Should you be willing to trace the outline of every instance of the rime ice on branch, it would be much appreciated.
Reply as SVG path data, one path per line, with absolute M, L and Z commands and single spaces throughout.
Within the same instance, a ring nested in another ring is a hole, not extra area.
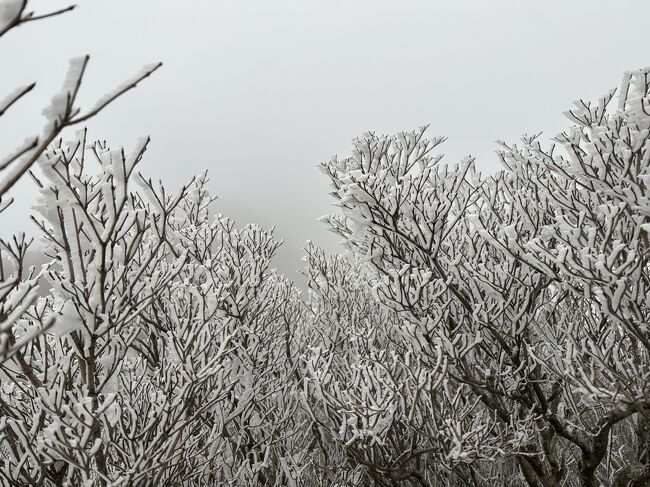
M 566 114 L 575 125 L 554 139 L 555 144 L 545 149 L 537 136 L 524 136 L 521 146 L 501 143 L 504 170 L 484 180 L 475 174 L 471 158 L 453 167 L 442 164 L 431 152 L 443 139 L 426 139 L 424 129 L 382 137 L 369 132 L 355 141 L 351 158 L 330 160 L 321 166 L 330 179 L 343 216 L 324 218 L 351 250 L 377 273 L 373 280 L 376 298 L 401 316 L 404 344 L 435 371 L 436 355 L 442 349 L 447 362 L 446 378 L 478 406 L 467 413 L 480 423 L 496 422 L 495 439 L 501 458 L 514 458 L 524 481 L 531 485 L 559 485 L 573 478 L 582 486 L 639 482 L 650 478 L 650 458 L 647 454 L 650 406 L 648 236 L 650 209 L 647 184 L 650 156 L 650 69 L 627 73 L 618 96 L 618 107 L 610 108 L 614 91 L 592 104 L 581 101 Z M 491 449 L 477 449 L 478 459 L 460 473 L 505 482 L 504 478 L 492 477 L 483 459 L 497 458 Z M 632 443 L 612 432 L 623 430 L 636 438 Z M 448 458 L 465 458 L 452 447 Z
M 63 129 L 85 122 L 96 115 L 110 103 L 132 88 L 158 68 L 160 64 L 146 66 L 138 75 L 122 85 L 101 100 L 89 111 L 82 113 L 75 103 L 89 59 L 89 55 L 72 59 L 61 90 L 53 96 L 50 105 L 43 110 L 47 122 L 40 133 L 31 137 L 13 147 L 1 148 L 6 155 L 0 154 L 0 214 L 14 201 L 9 195 L 11 189 L 31 168 L 61 133 Z M 23 269 L 25 254 L 29 245 L 24 239 L 12 242 L 3 240 L 7 237 L 3 236 L 0 240 L 0 260 L 5 256 L 9 259 L 4 266 L 8 268 L 0 270 L 0 287 L 5 291 L 0 296 L 0 363 L 9 358 L 28 338 L 25 334 L 19 343 L 12 335 L 11 329 L 24 306 L 33 303 L 36 284 L 39 277 L 37 271 Z M 0 37 L 21 24 L 58 15 L 72 10 L 74 6 L 39 14 L 27 10 L 28 1 L 24 0 L 1 0 L 0 5 Z M 5 115 L 11 107 L 29 93 L 34 88 L 35 82 L 27 86 L 17 88 L 0 99 L 0 116 Z M 11 293 L 15 291 L 17 286 L 29 287 L 33 292 L 25 294 L 19 302 L 8 299 Z M 26 271 L 30 276 L 22 276 Z M 43 325 L 51 325 L 50 320 Z M 34 336 L 39 331 L 33 330 Z

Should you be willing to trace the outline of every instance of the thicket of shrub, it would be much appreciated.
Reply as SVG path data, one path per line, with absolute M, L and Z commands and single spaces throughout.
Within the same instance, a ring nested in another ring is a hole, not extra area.
M 367 133 L 354 141 L 351 156 L 322 163 L 341 212 L 324 220 L 343 239 L 347 252 L 332 256 L 310 242 L 305 259 L 310 291 L 302 293 L 269 266 L 280 243 L 270 232 L 251 224 L 242 228 L 215 212 L 204 174 L 172 194 L 137 172 L 148 142 L 147 138 L 129 152 L 89 141 L 84 130 L 65 144 L 58 138 L 60 130 L 96 114 L 80 115 L 74 104 L 87 57 L 72 63 L 71 75 L 53 105 L 44 137 L 29 141 L 0 165 L 0 197 L 30 168 L 41 195 L 33 219 L 39 230 L 47 263 L 38 269 L 25 264 L 30 244 L 18 236 L 0 241 L 0 480 L 5 485 L 170 485 L 370 485 L 457 486 L 504 485 L 555 486 L 650 486 L 649 242 L 650 220 L 650 68 L 627 73 L 617 96 L 612 91 L 595 103 L 578 102 L 567 114 L 572 124 L 549 145 L 527 135 L 518 146 L 501 143 L 502 171 L 484 178 L 476 172 L 472 158 L 448 167 L 435 152 L 444 138 L 427 138 L 425 128 L 389 136 Z M 0 103 L 0 114 L 29 91 L 26 87 Z M 136 82 L 152 72 L 154 65 L 138 75 Z

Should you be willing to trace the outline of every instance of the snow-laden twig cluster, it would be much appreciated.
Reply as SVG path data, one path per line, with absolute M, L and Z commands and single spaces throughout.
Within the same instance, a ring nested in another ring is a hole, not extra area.
M 65 144 L 60 130 L 86 121 L 159 67 L 152 64 L 83 113 L 75 102 L 89 57 L 73 59 L 61 92 L 52 99 L 42 136 L 29 138 L 0 161 L 0 211 L 9 204 L 8 191 L 29 170 L 41 193 L 32 218 L 43 242 L 41 266 L 29 266 L 31 244 L 21 236 L 0 241 L 0 484 L 15 486 L 200 486 L 205 485 L 336 486 L 642 486 L 650 482 L 649 244 L 650 220 L 650 68 L 627 73 L 617 97 L 613 90 L 595 103 L 579 102 L 567 113 L 572 125 L 546 147 L 537 136 L 525 136 L 519 145 L 500 143 L 503 171 L 486 178 L 476 172 L 472 157 L 448 167 L 437 152 L 444 138 L 426 138 L 426 127 L 392 136 L 367 133 L 353 141 L 352 156 L 322 163 L 341 212 L 323 219 L 342 238 L 348 253 L 333 256 L 309 242 L 305 258 L 306 294 L 271 268 L 280 240 L 256 225 L 240 226 L 215 211 L 206 175 L 195 177 L 174 194 L 137 171 L 150 139 L 142 138 L 130 152 L 89 140 L 84 129 Z M 25 22 L 62 13 L 68 8 L 41 15 L 26 12 L 26 1 L 0 1 L 0 36 Z M 30 91 L 33 85 L 16 89 L 0 101 L 0 117 Z
M 9 151 L 6 155 L 0 154 L 0 214 L 14 202 L 9 193 L 12 188 L 33 166 L 65 128 L 85 122 L 96 115 L 116 99 L 135 86 L 159 67 L 160 63 L 146 67 L 137 75 L 100 100 L 93 108 L 84 113 L 76 105 L 76 100 L 90 56 L 82 56 L 71 60 L 68 71 L 61 90 L 52 97 L 51 103 L 42 111 L 47 121 L 40 133 L 27 138 Z M 0 351 L 0 364 L 9 358 L 32 337 L 46 330 L 53 320 L 43 321 L 41 330 L 34 330 L 32 335 L 23 335 L 22 341 L 16 342 L 10 331 L 13 321 L 25 311 L 25 307 L 33 304 L 36 293 L 36 285 L 41 274 L 35 269 L 25 269 L 25 252 L 31 243 L 21 236 L 10 241 L 0 240 L 0 261 L 4 256 L 8 260 L 0 269 Z M 40 14 L 27 10 L 28 0 L 0 0 L 0 37 L 22 24 L 63 14 L 73 9 L 74 5 Z M 19 87 L 0 98 L 0 118 L 35 87 L 33 83 L 27 86 Z
M 3 417 L 2 430 L 3 464 L 2 477 L 11 484 L 82 485 L 172 485 L 194 482 L 250 481 L 277 459 L 268 435 L 283 434 L 299 402 L 290 398 L 297 385 L 287 377 L 292 352 L 285 349 L 287 308 L 296 297 L 290 286 L 267 269 L 279 242 L 270 234 L 253 225 L 238 231 L 227 218 L 210 216 L 205 177 L 193 180 L 176 194 L 169 194 L 138 174 L 136 168 L 146 147 L 147 139 L 129 154 L 100 143 L 87 144 L 84 131 L 76 141 L 51 148 L 42 160 L 41 200 L 35 220 L 47 242 L 45 252 L 52 260 L 44 275 L 52 289 L 15 321 L 11 335 L 19 340 L 52 319 L 54 326 L 17 352 L 3 367 Z M 130 190 L 133 179 L 139 179 L 143 189 L 137 194 Z M 98 173 L 90 169 L 94 162 L 100 167 Z
M 555 144 L 545 149 L 537 136 L 525 137 L 521 146 L 500 143 L 504 170 L 488 178 L 479 178 L 471 158 L 453 167 L 442 165 L 432 151 L 443 139 L 425 139 L 425 128 L 392 136 L 365 135 L 355 141 L 352 157 L 328 161 L 321 166 L 330 178 L 343 215 L 325 218 L 333 230 L 375 271 L 374 290 L 377 300 L 400 315 L 404 345 L 435 371 L 440 349 L 446 360 L 445 378 L 478 404 L 468 413 L 482 424 L 496 422 L 493 442 L 478 443 L 477 458 L 490 458 L 495 450 L 482 445 L 498 444 L 499 458 L 514 460 L 528 485 L 626 485 L 650 480 L 650 401 L 648 253 L 649 206 L 647 180 L 650 169 L 650 69 L 626 73 L 616 107 L 612 109 L 613 91 L 594 104 L 579 102 L 567 115 L 575 125 L 554 139 Z M 469 468 L 483 477 L 480 461 Z

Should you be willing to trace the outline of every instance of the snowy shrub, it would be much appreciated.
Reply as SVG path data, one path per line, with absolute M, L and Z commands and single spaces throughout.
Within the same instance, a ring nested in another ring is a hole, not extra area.
M 343 237 L 349 249 L 374 268 L 376 276 L 372 281 L 377 299 L 401 316 L 404 339 L 433 372 L 437 350 L 444 351 L 449 381 L 465 389 L 481 406 L 470 412 L 501 424 L 493 430 L 501 436 L 503 457 L 515 459 L 528 485 L 560 485 L 563 481 L 585 486 L 650 479 L 648 448 L 649 339 L 647 298 L 648 262 L 648 206 L 646 180 L 650 158 L 648 69 L 626 74 L 616 108 L 610 108 L 613 92 L 593 104 L 581 102 L 567 114 L 575 125 L 554 139 L 555 144 L 544 150 L 536 137 L 524 137 L 522 147 L 502 143 L 503 171 L 485 179 L 476 174 L 472 158 L 452 167 L 440 163 L 441 157 L 433 153 L 443 138 L 426 139 L 425 128 L 388 137 L 369 133 L 354 141 L 352 157 L 327 161 L 321 167 L 330 178 L 343 215 L 325 218 L 333 230 Z M 636 446 L 623 443 L 615 450 L 612 430 L 621 423 L 637 430 Z
M 72 59 L 61 90 L 52 97 L 50 105 L 44 108 L 43 113 L 46 119 L 44 127 L 37 133 L 13 147 L 2 149 L 10 151 L 6 155 L 0 154 L 0 214 L 14 202 L 8 193 L 11 189 L 29 170 L 66 128 L 83 124 L 99 113 L 116 99 L 137 85 L 161 66 L 160 63 L 144 67 L 139 73 L 97 101 L 95 105 L 84 112 L 78 107 L 76 101 L 89 60 L 88 55 Z M 25 256 L 30 244 L 22 235 L 6 241 L 3 235 L 0 239 L 0 364 L 32 338 L 43 332 L 52 322 L 41 323 L 42 327 L 22 336 L 20 341 L 10 331 L 16 320 L 35 299 L 37 282 L 41 274 L 37 269 L 25 269 Z M 52 17 L 73 10 L 72 6 L 42 14 L 27 10 L 28 0 L 0 0 L 0 38 L 18 26 L 36 20 Z M 0 118 L 16 103 L 31 92 L 35 84 L 15 88 L 10 94 L 0 96 Z
M 214 210 L 206 174 L 194 178 L 174 193 L 137 172 L 149 141 L 142 138 L 131 151 L 113 150 L 104 142 L 88 142 L 85 128 L 64 144 L 60 131 L 85 122 L 160 66 L 152 64 L 82 113 L 75 103 L 89 57 L 72 60 L 62 89 L 45 110 L 46 127 L 0 160 L 0 212 L 10 204 L 9 190 L 28 171 L 40 190 L 33 220 L 40 234 L 44 266 L 26 266 L 30 242 L 21 236 L 0 240 L 0 484 L 15 486 L 200 486 L 204 485 L 319 486 L 591 486 L 641 487 L 650 483 L 650 275 L 650 197 L 650 68 L 627 73 L 617 97 L 613 90 L 595 103 L 579 102 L 566 114 L 573 125 L 544 146 L 539 135 L 523 137 L 520 145 L 499 142 L 503 170 L 486 178 L 476 172 L 473 157 L 448 166 L 436 152 L 445 138 L 426 138 L 426 127 L 393 135 L 367 133 L 353 141 L 352 156 L 322 163 L 341 213 L 323 219 L 343 240 L 347 253 L 330 255 L 312 243 L 307 244 L 304 270 L 309 289 L 303 293 L 272 267 L 280 241 L 258 225 L 239 226 Z M 0 1 L 0 37 L 22 23 L 66 12 L 69 8 L 42 15 L 26 12 L 26 1 Z M 17 89 L 0 102 L 0 116 L 30 91 L 33 85 Z

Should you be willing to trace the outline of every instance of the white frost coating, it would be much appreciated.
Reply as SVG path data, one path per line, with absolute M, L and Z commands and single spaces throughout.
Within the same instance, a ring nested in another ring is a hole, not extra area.
M 72 58 L 69 61 L 69 67 L 61 91 L 72 92 L 75 90 L 78 82 L 88 61 L 88 56 L 82 56 L 78 57 Z
M 122 92 L 136 84 L 156 69 L 161 64 L 157 63 L 152 63 L 146 65 L 134 76 L 126 80 L 108 93 L 99 99 L 90 110 L 91 112 L 100 109 L 112 99 Z
M 29 157 L 22 157 L 3 170 L 4 178 L 0 182 L 0 195 L 4 194 L 12 185 L 12 181 L 16 175 L 24 173 L 31 165 L 31 161 Z
M 45 135 L 50 133 L 55 123 L 65 117 L 70 97 L 74 94 L 76 90 L 86 64 L 88 60 L 87 55 L 70 59 L 68 71 L 64 80 L 61 90 L 52 97 L 50 104 L 43 111 L 43 115 L 47 118 L 48 122 L 44 130 Z
M 29 85 L 25 85 L 27 86 L 22 86 L 15 89 L 2 99 L 0 101 L 0 113 L 4 112 L 13 102 L 19 94 L 26 91 L 29 87 Z M 0 22 L 0 29 L 2 29 L 1 20 Z
M 135 146 L 129 155 L 128 161 L 127 168 L 131 168 L 138 162 L 137 158 L 146 150 L 146 148 L 150 141 L 150 136 L 141 136 L 136 142 Z
M 164 208 L 161 206 L 156 194 L 148 184 L 147 185 L 148 181 L 140 177 L 135 178 L 135 180 L 138 184 L 144 191 L 148 200 L 154 207 L 160 213 L 164 212 Z M 151 224 L 155 229 L 156 225 L 156 222 L 152 220 Z M 152 218 L 152 215 L 149 215 L 150 219 Z
M 68 301 L 63 307 L 61 311 L 61 315 L 57 320 L 51 331 L 57 336 L 61 337 L 71 332 L 81 328 L 82 324 L 78 314 L 72 302 Z
M 35 145 L 38 141 L 38 137 L 30 137 L 25 139 L 23 143 L 19 146 L 11 153 L 6 156 L 2 159 L 0 159 L 0 170 L 5 169 L 10 163 L 12 161 L 16 160 L 18 155 L 24 153 L 23 158 L 29 155 L 31 151 L 28 151 L 28 148 Z
M 354 159 L 327 166 L 345 215 L 327 220 L 346 240 L 352 256 L 330 258 L 310 245 L 307 252 L 309 295 L 293 299 L 267 271 L 276 243 L 255 225 L 237 231 L 230 220 L 208 218 L 202 186 L 197 182 L 169 205 L 164 217 L 140 199 L 104 208 L 124 196 L 113 185 L 125 179 L 119 154 L 99 146 L 102 175 L 90 177 L 88 191 L 75 181 L 59 192 L 55 202 L 85 212 L 84 201 L 90 201 L 83 231 L 101 227 L 109 245 L 99 245 L 79 231 L 80 243 L 52 244 L 64 258 L 64 250 L 83 255 L 70 266 L 85 271 L 84 277 L 65 274 L 66 261 L 51 265 L 55 313 L 70 299 L 86 332 L 60 340 L 47 336 L 58 372 L 49 375 L 42 396 L 48 398 L 44 419 L 29 408 L 33 402 L 3 395 L 22 419 L 33 417 L 34 431 L 59 419 L 58 437 L 39 452 L 45 458 L 69 458 L 81 466 L 95 444 L 87 419 L 95 414 L 108 459 L 123 456 L 129 479 L 109 478 L 113 486 L 146 483 L 142 468 L 174 486 L 174 465 L 187 464 L 186 472 L 232 478 L 239 485 L 254 485 L 260 468 L 291 473 L 297 485 L 311 485 L 317 477 L 304 446 L 315 439 L 309 425 L 317 420 L 324 452 L 372 461 L 384 452 L 396 458 L 405 451 L 429 451 L 432 462 L 447 469 L 468 461 L 478 469 L 537 441 L 542 428 L 554 428 L 536 406 L 508 398 L 535 396 L 534 382 L 547 390 L 562 385 L 554 415 L 572 432 L 585 427 L 572 419 L 589 412 L 582 394 L 604 413 L 647 400 L 648 365 L 631 359 L 627 328 L 646 317 L 639 298 L 649 295 L 643 229 L 650 213 L 643 177 L 650 180 L 647 156 L 631 154 L 649 134 L 643 119 L 633 124 L 618 119 L 596 128 L 588 141 L 576 128 L 573 138 L 586 154 L 581 163 L 545 154 L 531 142 L 513 151 L 507 170 L 487 180 L 476 179 L 468 165 L 434 167 L 436 157 L 423 154 L 434 142 L 419 142 L 420 132 L 359 142 Z M 101 385 L 101 393 L 118 392 L 115 407 L 88 407 L 88 391 L 77 381 L 83 371 Z M 502 407 L 513 423 L 498 421 L 481 390 L 504 397 Z M 361 485 L 369 478 L 359 468 L 339 480 Z M 605 146 L 597 137 L 613 139 L 603 167 L 594 152 Z M 424 175 L 413 177 L 406 166 L 421 156 Z M 94 370 L 80 370 L 82 352 L 96 359 Z M 84 418 L 77 421 L 66 410 L 83 401 Z M 57 225 L 51 235 L 76 234 L 75 228 Z M 29 364 L 40 365 L 38 347 L 29 347 Z M 468 380 L 454 378 L 467 362 Z M 246 459 L 237 460 L 238 445 L 246 445 Z M 188 252 L 177 263 L 173 251 L 184 248 Z M 422 476 L 435 482 L 436 472 L 423 469 Z M 586 108 L 578 116 L 601 120 Z M 647 323 L 642 324 L 635 335 L 648 336 Z M 57 391 L 57 376 L 71 379 Z M 72 191 L 87 197 L 73 204 Z M 17 472 L 20 453 L 9 464 Z M 410 157 L 399 151 L 416 146 Z M 25 463 L 37 470 L 36 458 Z

